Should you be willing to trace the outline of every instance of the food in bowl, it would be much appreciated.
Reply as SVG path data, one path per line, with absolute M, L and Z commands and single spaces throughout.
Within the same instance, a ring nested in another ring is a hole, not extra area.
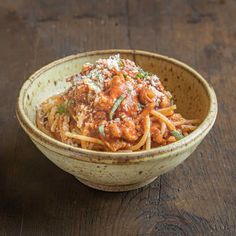
M 80 73 L 74 75 L 66 80 L 71 83 L 70 88 L 59 94 L 50 97 L 39 105 L 37 109 L 36 120 L 37 127 L 46 134 L 64 143 L 77 147 L 88 149 L 103 151 L 133 151 L 148 150 L 154 147 L 164 146 L 177 141 L 183 138 L 196 129 L 201 120 L 197 119 L 186 119 L 180 114 L 176 112 L 176 106 L 170 92 L 165 89 L 157 75 L 145 71 L 129 59 L 123 59 L 117 54 L 105 59 L 99 59 L 94 64 L 88 63 L 84 64 Z
M 136 50 L 108 50 L 88 52 L 69 56 L 53 62 L 41 68 L 29 77 L 24 83 L 20 90 L 16 108 L 17 117 L 21 125 L 30 138 L 40 151 L 51 161 L 60 168 L 76 177 L 81 182 L 91 187 L 106 191 L 126 191 L 139 188 L 150 183 L 159 176 L 170 171 L 176 167 L 190 156 L 210 131 L 215 121 L 217 113 L 217 100 L 213 89 L 201 75 L 193 69 L 185 64 L 175 59 L 154 53 L 147 52 Z M 100 58 L 107 58 L 118 53 L 124 58 L 128 58 L 136 62 L 148 71 L 151 71 L 158 75 L 163 83 L 171 92 L 178 107 L 178 111 L 185 117 L 189 119 L 199 118 L 201 122 L 196 130 L 177 142 L 151 149 L 134 152 L 110 152 L 85 149 L 68 145 L 46 134 L 38 129 L 36 123 L 36 107 L 48 98 L 65 91 L 69 88 L 71 84 L 66 82 L 65 78 L 78 73 L 78 68 L 81 68 L 84 63 L 89 61 L 94 63 Z

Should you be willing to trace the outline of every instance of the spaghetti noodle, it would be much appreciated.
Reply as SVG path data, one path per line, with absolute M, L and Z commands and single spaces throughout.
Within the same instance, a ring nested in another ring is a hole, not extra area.
M 36 123 L 38 128 L 43 132 L 60 141 L 73 146 L 88 149 L 107 151 L 130 151 L 147 150 L 151 148 L 165 145 L 177 141 L 190 133 L 197 128 L 198 120 L 186 120 L 180 114 L 176 113 L 176 105 L 172 105 L 172 96 L 169 92 L 165 90 L 160 80 L 156 75 L 146 72 L 129 59 L 121 59 L 118 54 L 105 59 L 100 59 L 93 64 L 87 63 L 83 66 L 81 72 L 67 79 L 71 84 L 70 88 L 61 94 L 49 98 L 39 105 L 36 114 Z

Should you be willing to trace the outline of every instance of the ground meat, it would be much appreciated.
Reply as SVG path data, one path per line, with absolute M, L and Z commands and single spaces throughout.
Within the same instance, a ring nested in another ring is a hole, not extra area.
M 105 59 L 100 59 L 94 64 L 87 63 L 82 67 L 82 71 L 68 79 L 72 84 L 68 90 L 61 94 L 51 97 L 41 104 L 37 112 L 37 116 L 36 121 L 39 128 L 44 132 L 53 137 L 65 143 L 78 146 L 89 149 L 115 151 L 124 149 L 139 150 L 143 150 L 145 146 L 143 141 L 140 143 L 141 138 L 148 129 L 149 123 L 146 122 L 151 120 L 151 147 L 164 145 L 176 141 L 166 124 L 170 125 L 171 121 L 178 132 L 184 131 L 186 136 L 195 126 L 187 126 L 183 127 L 175 121 L 184 120 L 180 114 L 175 114 L 173 109 L 170 105 L 171 94 L 165 90 L 158 77 L 146 72 L 133 62 L 127 59 L 121 59 L 118 54 Z M 161 114 L 167 117 L 161 120 Z M 87 136 L 86 141 L 81 135 Z M 168 108 L 161 111 L 160 108 Z
M 108 129 L 111 137 L 114 138 L 121 138 L 122 133 L 121 129 L 117 123 L 111 123 L 108 125 Z
M 87 104 L 89 90 L 88 85 L 84 84 L 80 86 L 74 88 L 73 90 L 69 91 L 69 97 L 75 98 L 73 99 L 76 100 L 77 103 L 83 103 Z
M 114 152 L 118 150 L 127 149 L 129 148 L 130 144 L 123 140 L 119 139 L 114 139 L 116 140 L 109 140 L 109 142 L 107 141 L 105 141 L 105 143 L 109 148 L 111 150 Z
M 106 120 L 107 118 L 107 113 L 103 111 L 98 111 L 94 113 L 93 118 L 94 120 L 99 121 Z
M 123 92 L 124 88 L 125 81 L 123 75 L 119 75 L 121 76 L 114 76 L 111 82 L 110 89 L 110 96 L 113 98 L 117 98 L 121 96 Z
M 162 145 L 165 141 L 163 138 L 163 137 L 160 132 L 160 124 L 158 123 L 153 123 L 151 129 L 151 137 L 157 144 Z
M 134 121 L 130 120 L 123 122 L 122 125 L 122 134 L 123 134 L 122 136 L 125 140 L 130 141 L 135 141 L 139 138 L 138 137 L 136 130 L 136 127 Z
M 99 97 L 98 101 L 95 102 L 96 111 L 97 110 L 102 110 L 100 111 L 110 112 L 113 106 L 113 99 L 107 95 L 103 94 L 105 93 L 100 93 L 100 97 Z
M 170 99 L 166 96 L 162 96 L 161 99 L 159 106 L 160 104 L 160 108 L 163 108 L 171 106 L 170 105 Z
M 155 95 L 150 89 L 146 88 L 144 89 L 142 89 L 139 94 L 139 99 L 141 103 L 147 105 L 145 104 L 151 103 L 155 100 L 152 99 L 156 96 Z

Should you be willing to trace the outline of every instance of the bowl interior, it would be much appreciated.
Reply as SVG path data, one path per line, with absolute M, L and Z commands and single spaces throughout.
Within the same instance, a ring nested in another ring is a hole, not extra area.
M 196 76 L 196 75 L 179 64 L 177 64 L 165 57 L 159 56 L 153 56 L 143 53 L 121 52 L 120 53 L 121 57 L 133 60 L 145 70 L 156 74 L 160 78 L 167 90 L 168 90 L 173 94 L 175 102 L 177 105 L 177 111 L 181 113 L 186 118 L 191 119 L 196 118 L 204 120 L 208 112 L 210 104 L 210 100 L 206 89 L 201 81 Z M 57 62 L 51 64 L 41 69 L 32 76 L 24 88 L 23 103 L 23 110 L 31 122 L 35 125 L 36 108 L 40 103 L 49 97 L 58 93 L 62 92 L 70 86 L 70 84 L 66 82 L 65 78 L 70 76 L 79 72 L 83 64 L 87 62 L 94 62 L 100 58 L 106 58 L 113 54 L 118 53 L 114 51 L 112 52 L 99 52 L 92 54 L 87 54 L 71 56 Z

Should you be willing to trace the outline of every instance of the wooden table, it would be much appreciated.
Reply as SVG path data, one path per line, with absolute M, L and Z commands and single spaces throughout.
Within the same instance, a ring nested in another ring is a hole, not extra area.
M 236 113 L 236 2 L 232 0 L 156 1 L 112 1 L 108 0 L 92 1 L 21 0 L 13 1 L 8 0 L 0 2 L 0 92 L 1 96 L 0 103 L 1 110 L 0 121 L 0 235 L 154 235 L 236 235 Z M 162 176 L 148 186 L 134 191 L 114 194 L 93 190 L 81 184 L 72 176 L 59 169 L 40 153 L 19 126 L 15 114 L 16 97 L 20 87 L 30 74 L 44 65 L 56 59 L 79 52 L 110 48 L 124 48 L 141 49 L 161 53 L 181 60 L 192 66 L 201 73 L 216 90 L 219 106 L 219 114 L 214 128 L 191 157 L 173 171 Z

